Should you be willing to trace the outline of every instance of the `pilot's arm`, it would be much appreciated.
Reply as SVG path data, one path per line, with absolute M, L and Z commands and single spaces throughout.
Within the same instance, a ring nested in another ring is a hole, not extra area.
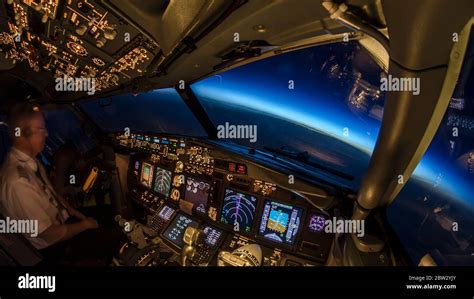
M 70 214 L 70 215 L 74 216 L 79 219 L 82 220 L 86 219 L 87 217 L 83 214 L 70 205 L 68 201 L 64 199 L 59 193 L 57 198 L 61 203 L 67 209 Z
M 92 218 L 85 218 L 79 222 L 71 224 L 52 225 L 40 234 L 39 237 L 51 244 L 61 241 L 67 240 L 84 231 L 91 228 L 97 228 L 98 226 L 97 222 Z
M 85 218 L 78 222 L 73 224 L 63 224 L 57 220 L 57 211 L 49 200 L 42 197 L 28 181 L 20 179 L 11 186 L 9 202 L 10 204 L 9 210 L 12 211 L 16 218 L 21 219 L 29 219 L 38 221 L 38 237 L 46 242 L 48 246 L 60 241 L 67 240 L 85 230 L 98 227 L 97 222 L 91 218 Z

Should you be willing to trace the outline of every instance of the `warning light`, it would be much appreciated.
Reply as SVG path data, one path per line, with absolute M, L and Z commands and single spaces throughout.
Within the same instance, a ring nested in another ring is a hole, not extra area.
M 237 167 L 237 173 L 241 174 L 245 174 L 247 173 L 246 168 L 246 166 L 242 164 L 238 164 Z

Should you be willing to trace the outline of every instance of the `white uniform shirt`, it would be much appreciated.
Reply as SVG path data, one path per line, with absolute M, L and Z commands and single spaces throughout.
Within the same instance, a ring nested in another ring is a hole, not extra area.
M 38 220 L 38 236 L 52 225 L 58 225 L 64 223 L 68 216 L 66 210 L 65 212 L 55 199 L 57 195 L 56 194 L 40 162 L 12 146 L 0 170 L 0 213 L 11 219 L 26 220 Z M 23 234 L 38 250 L 52 245 L 39 237 L 33 237 L 29 234 Z M 36 173 L 38 169 L 42 179 L 39 178 Z

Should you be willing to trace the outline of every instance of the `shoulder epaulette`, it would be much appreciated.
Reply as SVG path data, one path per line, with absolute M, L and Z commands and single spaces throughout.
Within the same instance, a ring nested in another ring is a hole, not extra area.
M 17 165 L 18 174 L 20 178 L 24 178 L 28 180 L 29 182 L 30 180 L 30 176 L 27 169 L 26 169 L 24 165 L 18 164 L 20 165 Z

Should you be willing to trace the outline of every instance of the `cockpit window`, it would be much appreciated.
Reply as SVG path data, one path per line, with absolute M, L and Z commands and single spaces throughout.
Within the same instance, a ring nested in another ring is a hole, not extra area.
M 316 46 L 298 50 L 275 56 L 245 65 L 205 79 L 191 86 L 213 122 L 218 128 L 218 137 L 233 142 L 254 148 L 268 150 L 274 153 L 292 156 L 309 163 L 322 165 L 354 177 L 352 184 L 357 187 L 366 168 L 377 137 L 382 118 L 384 103 L 384 93 L 379 92 L 380 78 L 386 74 L 375 62 L 366 50 L 356 42 L 350 41 Z
M 48 161 L 60 147 L 67 143 L 72 144 L 79 153 L 84 153 L 94 148 L 97 144 L 86 133 L 81 123 L 71 110 L 67 109 L 56 109 L 54 110 L 44 111 L 46 126 L 48 130 L 48 136 L 43 154 Z
M 80 104 L 84 110 L 96 123 L 100 127 L 107 133 L 124 131 L 127 127 L 132 131 L 146 132 L 151 133 L 166 133 L 183 135 L 197 137 L 207 136 L 205 131 L 178 94 L 176 90 L 171 88 L 167 88 L 139 94 L 135 96 L 131 94 L 116 96 L 111 98 L 92 101 Z
M 434 138 L 422 160 L 417 167 L 414 174 L 400 193 L 388 210 L 388 218 L 414 262 L 418 263 L 424 255 L 430 254 L 438 265 L 468 265 L 473 263 L 474 241 L 474 93 L 474 30 L 472 30 L 470 42 L 456 87 L 448 108 Z

